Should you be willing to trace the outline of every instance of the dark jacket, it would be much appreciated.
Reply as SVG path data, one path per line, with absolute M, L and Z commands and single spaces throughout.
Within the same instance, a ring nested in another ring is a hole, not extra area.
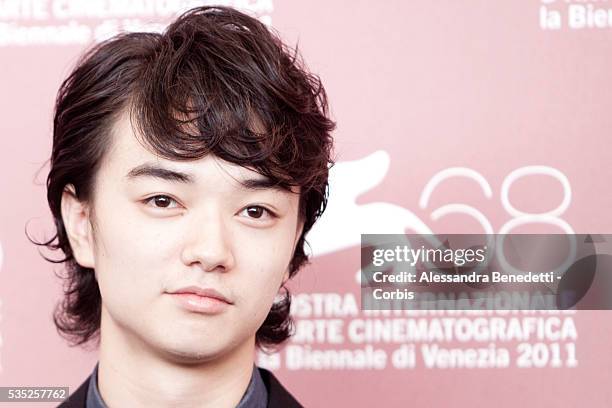
M 268 408 L 304 408 L 282 385 L 270 371 L 259 367 L 258 369 L 268 392 Z M 89 382 L 89 376 L 79 387 L 75 392 L 70 395 L 68 399 L 58 406 L 58 408 L 86 408 L 86 400 Z

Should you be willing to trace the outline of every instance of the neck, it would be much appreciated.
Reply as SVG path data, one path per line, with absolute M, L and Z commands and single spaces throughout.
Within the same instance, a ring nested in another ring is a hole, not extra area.
M 100 350 L 98 370 L 98 386 L 102 399 L 109 408 L 125 406 L 138 408 L 143 407 L 235 407 L 240 401 L 248 386 L 252 373 L 254 357 L 254 337 L 225 355 L 196 363 L 180 361 L 179 357 L 159 351 L 132 333 L 128 333 L 117 326 L 103 308 L 101 324 Z

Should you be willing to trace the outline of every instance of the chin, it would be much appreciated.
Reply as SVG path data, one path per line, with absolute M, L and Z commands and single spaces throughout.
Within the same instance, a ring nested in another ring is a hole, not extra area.
M 205 363 L 216 359 L 224 354 L 224 353 L 219 350 L 204 349 L 201 344 L 190 347 L 185 346 L 183 347 L 168 347 L 161 350 L 161 353 L 165 355 L 166 359 L 175 363 L 188 365 Z

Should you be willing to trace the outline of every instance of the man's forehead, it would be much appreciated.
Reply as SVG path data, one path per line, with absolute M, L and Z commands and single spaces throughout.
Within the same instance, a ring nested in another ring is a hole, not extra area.
M 173 160 L 162 157 L 156 154 L 137 137 L 128 115 L 123 114 L 115 124 L 113 131 L 113 146 L 109 152 L 109 160 L 115 162 L 125 181 L 130 182 L 146 179 L 154 179 L 187 185 L 193 185 L 207 181 L 212 173 L 224 175 L 226 179 L 237 187 L 249 190 L 271 189 L 286 192 L 278 183 L 253 169 L 231 163 L 211 154 L 195 160 Z M 300 190 L 293 188 L 294 193 Z

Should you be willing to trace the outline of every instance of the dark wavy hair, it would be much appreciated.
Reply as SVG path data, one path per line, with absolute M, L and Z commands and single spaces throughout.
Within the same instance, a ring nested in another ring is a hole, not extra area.
M 290 278 L 309 260 L 305 252 L 305 236 L 327 205 L 328 171 L 333 164 L 331 131 L 336 127 L 329 114 L 326 94 L 319 78 L 307 70 L 296 48 L 290 48 L 257 19 L 227 7 L 198 7 L 184 13 L 162 33 L 124 33 L 96 45 L 81 58 L 76 67 L 60 87 L 56 101 L 53 128 L 53 144 L 47 183 L 47 198 L 57 231 L 49 241 L 33 243 L 64 254 L 63 259 L 51 259 L 43 255 L 50 262 L 65 263 L 64 299 L 56 306 L 53 319 L 59 333 L 75 346 L 98 340 L 102 300 L 93 269 L 80 266 L 74 258 L 61 215 L 61 197 L 66 186 L 72 184 L 79 201 L 91 202 L 96 173 L 110 142 L 110 133 L 120 114 L 128 111 L 137 135 L 156 154 L 171 160 L 195 160 L 211 154 L 229 162 L 256 170 L 284 189 L 300 186 L 299 215 L 305 226 L 289 265 Z M 265 351 L 272 350 L 292 335 L 293 324 L 290 314 L 291 294 L 283 284 L 284 298 L 274 304 L 256 335 L 256 346 Z

